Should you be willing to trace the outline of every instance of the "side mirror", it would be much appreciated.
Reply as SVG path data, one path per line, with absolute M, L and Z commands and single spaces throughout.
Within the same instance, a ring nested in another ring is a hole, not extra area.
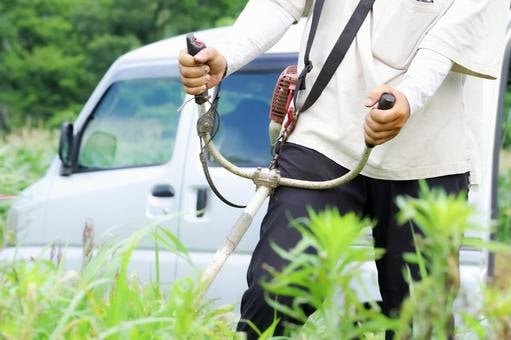
M 59 157 L 62 163 L 64 169 L 71 169 L 72 165 L 72 156 L 73 134 L 73 124 L 68 122 L 64 122 L 61 126 L 60 131 L 60 138 L 58 152 Z

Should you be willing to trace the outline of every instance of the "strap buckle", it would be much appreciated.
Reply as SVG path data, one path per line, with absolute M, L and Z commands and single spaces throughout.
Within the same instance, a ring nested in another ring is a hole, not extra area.
M 303 69 L 298 77 L 299 78 L 305 78 L 306 75 L 313 69 L 313 65 L 311 61 L 307 61 L 309 62 L 306 62 Z
M 297 86 L 299 90 L 304 90 L 305 88 L 305 79 L 307 74 L 313 69 L 313 65 L 311 61 L 310 60 L 305 63 L 304 67 L 298 77 L 297 84 L 298 82 L 298 86 Z

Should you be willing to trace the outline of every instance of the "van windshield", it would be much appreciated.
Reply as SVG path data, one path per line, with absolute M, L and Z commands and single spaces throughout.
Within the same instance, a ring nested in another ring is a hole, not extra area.
M 111 85 L 93 112 L 82 137 L 78 160 L 79 167 L 84 170 L 90 169 L 108 169 L 163 164 L 170 160 L 173 151 L 179 117 L 178 109 L 184 98 L 184 94 L 179 78 L 153 78 L 120 80 Z

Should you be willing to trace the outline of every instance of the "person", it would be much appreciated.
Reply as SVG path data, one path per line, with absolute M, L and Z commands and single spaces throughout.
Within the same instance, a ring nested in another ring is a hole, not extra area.
M 467 75 L 491 79 L 497 77 L 499 72 L 509 5 L 508 0 L 376 0 L 371 11 L 330 82 L 314 105 L 300 114 L 296 127 L 281 150 L 279 168 L 282 176 L 317 181 L 335 178 L 345 173 L 357 163 L 365 142 L 377 145 L 361 175 L 346 185 L 326 191 L 317 191 L 280 187 L 272 194 L 247 274 L 248 287 L 241 300 L 241 320 L 237 329 L 246 332 L 250 340 L 258 336 L 244 320 L 249 320 L 262 331 L 274 321 L 275 313 L 265 300 L 259 280 L 268 278 L 262 264 L 268 264 L 278 270 L 287 264 L 271 248 L 272 241 L 285 249 L 291 249 L 301 237 L 289 224 L 289 213 L 294 218 L 307 216 L 307 206 L 319 210 L 333 205 L 343 213 L 352 211 L 377 221 L 373 231 L 374 246 L 385 249 L 385 255 L 376 261 L 383 312 L 390 317 L 396 315 L 409 290 L 401 272 L 404 266 L 403 254 L 413 251 L 412 226 L 399 226 L 396 220 L 395 198 L 400 195 L 418 196 L 418 180 L 453 194 L 467 191 L 471 181 L 477 181 L 476 146 L 472 144 L 470 119 L 464 111 L 463 84 Z M 230 38 L 213 43 L 207 42 L 208 47 L 193 57 L 182 50 L 179 58 L 180 75 L 186 92 L 193 95 L 200 94 L 268 49 L 280 39 L 288 28 L 312 8 L 312 0 L 250 0 L 235 22 Z M 313 67 L 306 79 L 306 88 L 299 94 L 297 106 L 301 106 L 322 66 L 359 0 L 325 0 L 310 55 Z M 388 110 L 379 110 L 374 105 L 384 92 L 392 93 L 396 99 L 394 107 Z M 310 15 L 300 51 L 299 69 L 303 68 L 303 55 L 310 25 Z M 282 334 L 286 322 L 295 322 L 279 314 L 280 321 L 275 334 Z M 412 278 L 418 279 L 417 267 L 411 266 Z M 391 339 L 394 335 L 387 331 L 386 338 Z M 279 298 L 280 303 L 292 303 Z

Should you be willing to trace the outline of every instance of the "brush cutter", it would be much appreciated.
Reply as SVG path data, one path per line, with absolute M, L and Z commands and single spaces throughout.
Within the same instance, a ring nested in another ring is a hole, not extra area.
M 202 144 L 207 151 L 219 164 L 230 172 L 238 176 L 252 180 L 256 186 L 256 192 L 234 224 L 222 247 L 218 249 L 212 260 L 201 276 L 201 292 L 199 298 L 205 293 L 218 274 L 227 259 L 234 251 L 251 224 L 255 215 L 271 192 L 279 186 L 283 186 L 313 190 L 327 190 L 347 183 L 356 177 L 362 170 L 366 164 L 372 149 L 373 145 L 366 145 L 356 166 L 346 174 L 338 178 L 325 181 L 307 181 L 281 177 L 278 170 L 274 168 L 266 169 L 248 170 L 240 168 L 228 161 L 220 152 L 212 140 L 210 133 L 214 124 L 213 118 L 209 114 L 212 110 L 207 111 L 205 104 L 209 101 L 207 92 L 194 97 L 198 107 L 199 117 L 197 127 L 199 137 L 203 140 Z M 205 44 L 195 39 L 192 33 L 186 36 L 188 53 L 193 56 L 205 48 Z M 392 94 L 383 94 L 378 103 L 378 107 L 384 110 L 389 109 L 394 105 L 395 99 Z M 206 177 L 209 177 L 206 163 L 205 169 Z

